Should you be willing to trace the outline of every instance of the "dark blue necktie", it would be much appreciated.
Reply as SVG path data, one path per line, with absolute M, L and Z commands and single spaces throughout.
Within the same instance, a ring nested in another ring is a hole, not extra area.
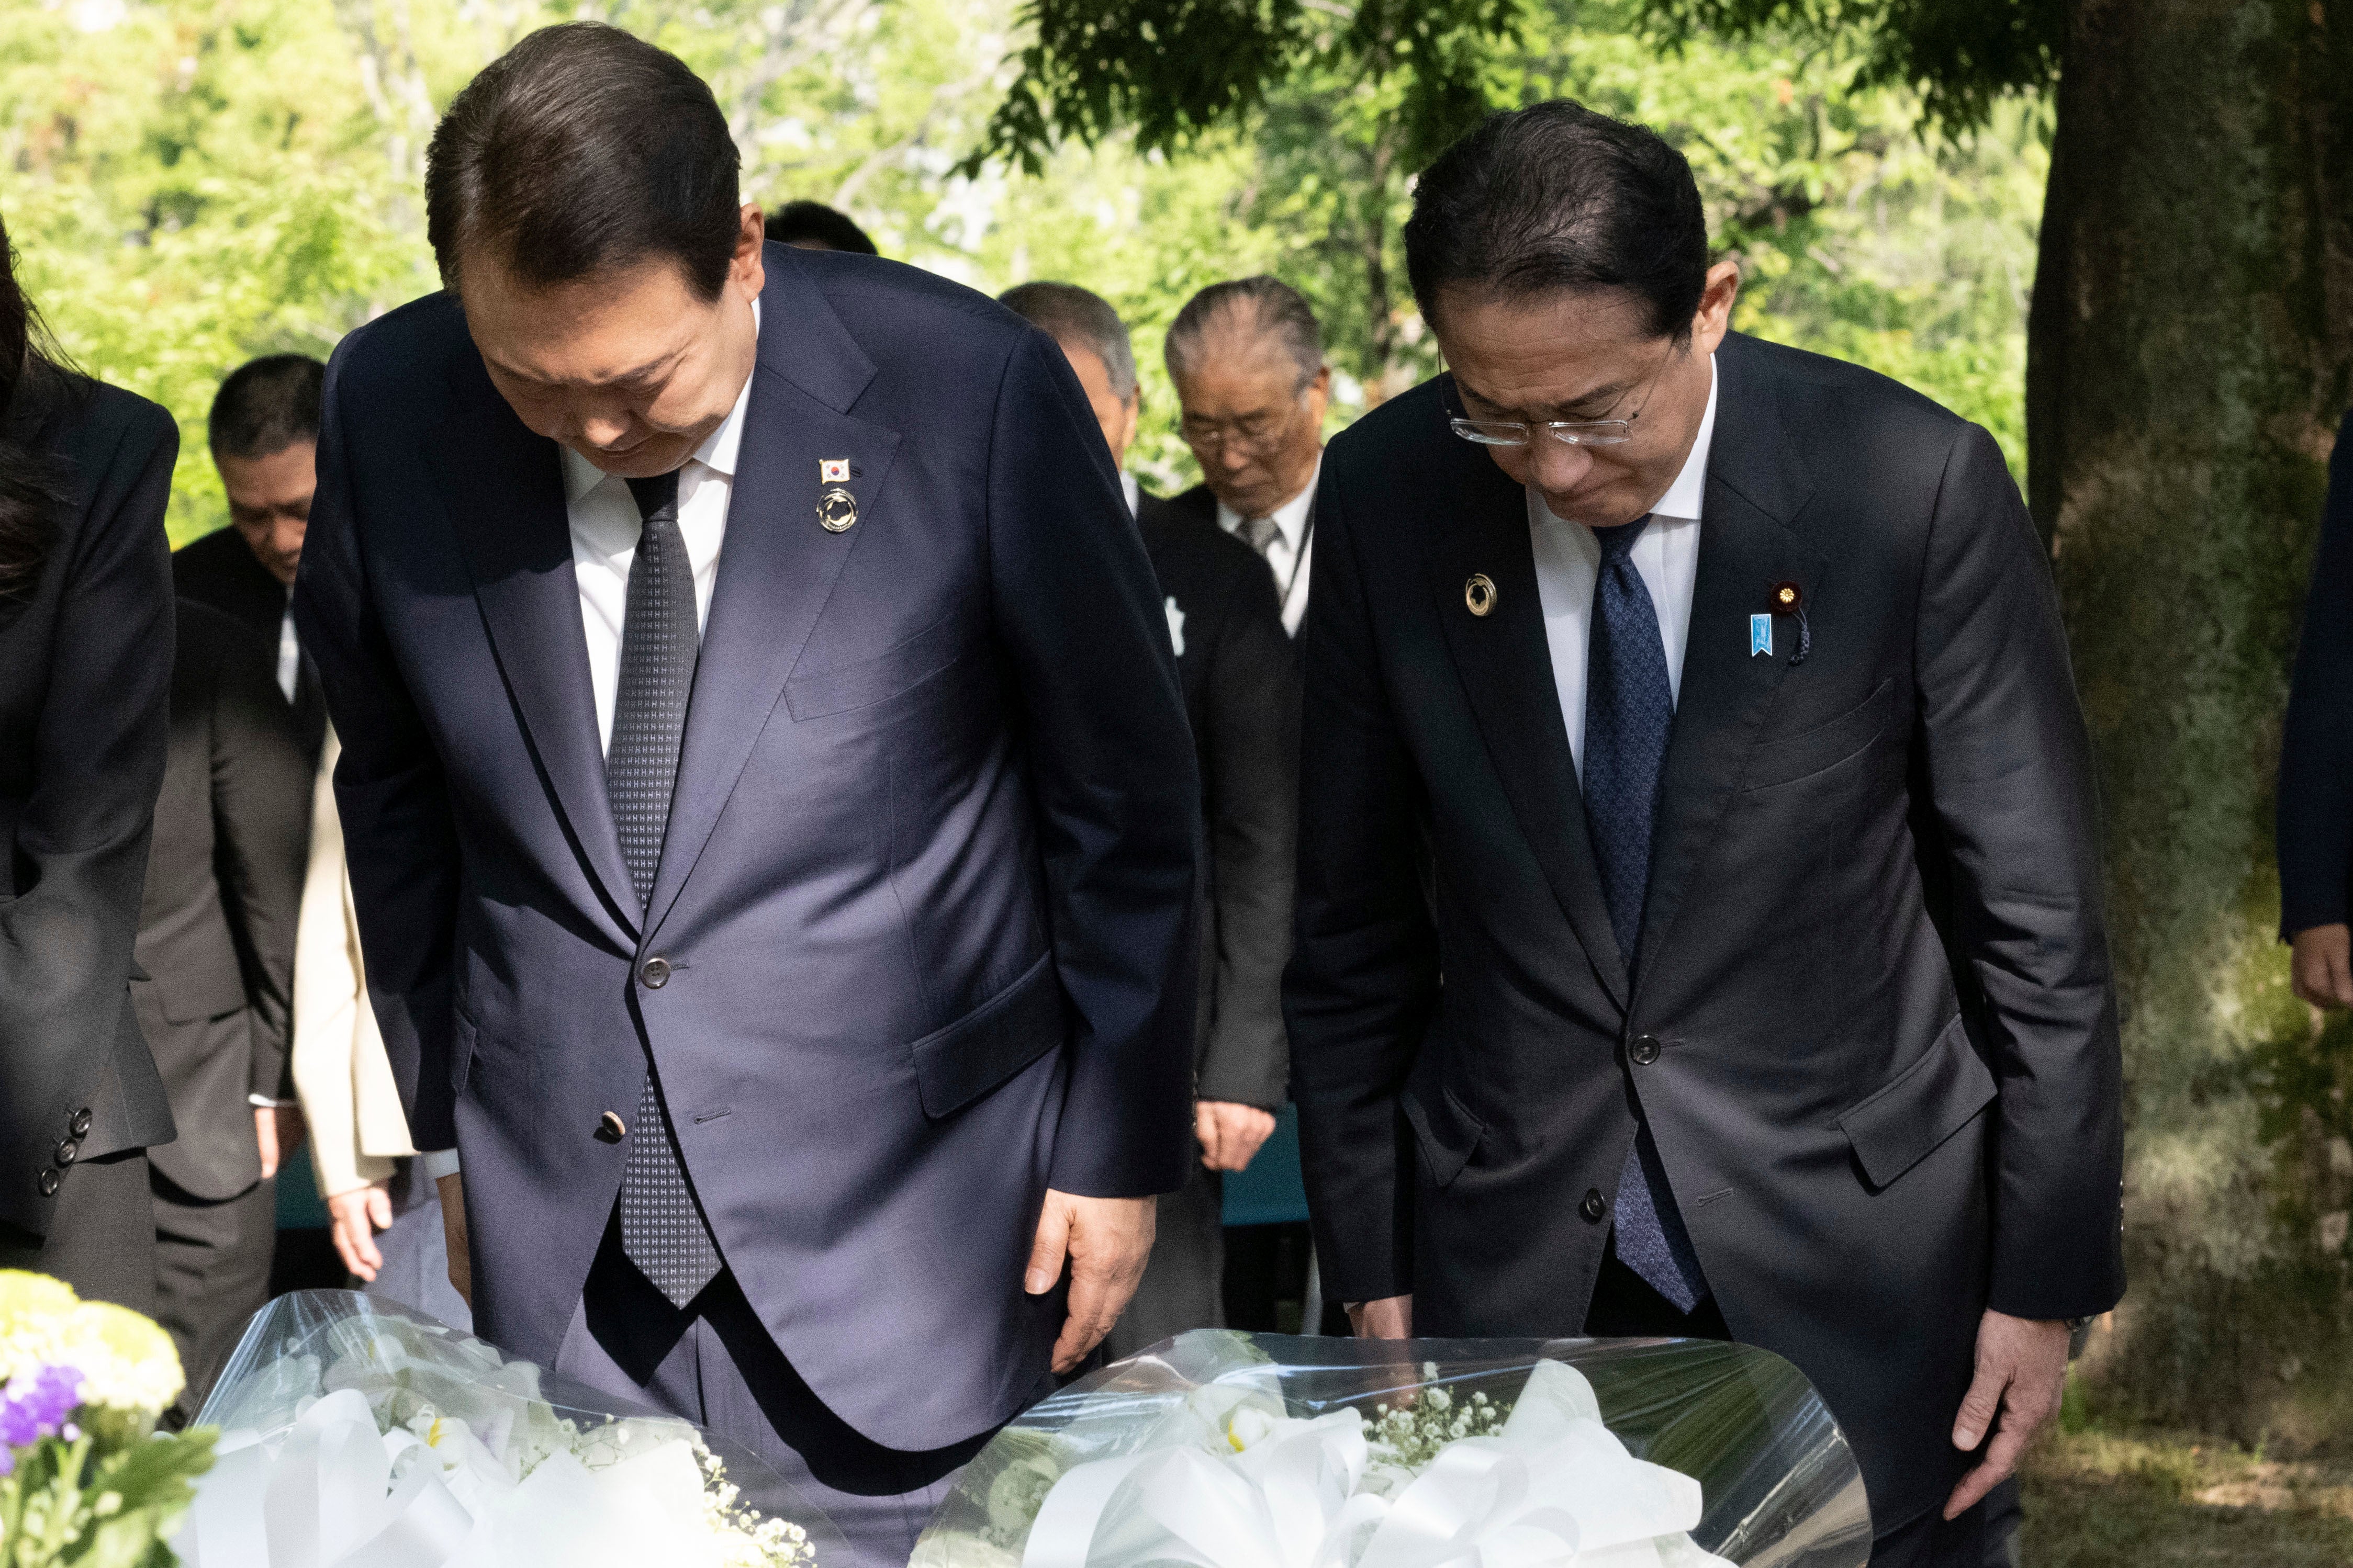
M 677 516 L 678 475 L 676 471 L 655 479 L 628 480 L 644 522 L 629 573 L 612 730 L 607 762 L 608 796 L 626 864 L 641 912 L 649 906 L 663 848 L 699 647 L 700 630 L 692 572 Z M 721 1268 L 718 1251 L 693 1196 L 649 1062 L 626 1161 L 618 1208 L 623 1253 L 667 1299 L 684 1308 Z
M 1581 783 L 1587 823 L 1615 937 L 1630 975 L 1636 964 L 1662 771 L 1673 712 L 1673 698 L 1660 626 L 1651 595 L 1630 557 L 1650 520 L 1647 516 L 1623 527 L 1593 530 L 1602 550 L 1591 613 Z M 1685 1314 L 1707 1295 L 1707 1287 L 1667 1183 L 1663 1166 L 1646 1124 L 1641 1124 L 1625 1160 L 1618 1190 L 1616 1241 L 1619 1258 Z

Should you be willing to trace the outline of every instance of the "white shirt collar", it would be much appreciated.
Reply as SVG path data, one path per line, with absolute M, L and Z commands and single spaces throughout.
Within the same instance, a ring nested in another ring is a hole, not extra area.
M 1717 396 L 1720 384 L 1710 355 L 1711 385 L 1704 416 L 1684 464 L 1672 484 L 1651 510 L 1653 517 L 1699 520 L 1703 514 L 1707 467 L 1717 409 Z
M 1277 507 L 1271 515 L 1284 543 L 1294 552 L 1300 548 L 1320 475 L 1321 455 L 1320 449 L 1317 463 L 1302 489 Z M 1246 519 L 1221 500 L 1218 506 L 1218 523 L 1227 532 L 1236 532 Z
M 1124 496 L 1132 516 L 1137 514 L 1140 509 L 1140 482 L 1134 474 L 1123 469 L 1119 476 Z
M 727 417 L 698 447 L 689 461 L 699 463 L 731 480 L 735 472 L 754 374 L 748 374 Z M 573 505 L 609 477 L 568 446 L 561 448 L 567 503 Z M 753 300 L 756 340 L 761 316 L 760 300 Z

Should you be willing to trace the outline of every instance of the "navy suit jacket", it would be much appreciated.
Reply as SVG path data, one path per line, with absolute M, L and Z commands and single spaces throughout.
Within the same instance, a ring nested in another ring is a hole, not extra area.
M 419 1146 L 462 1151 L 479 1331 L 521 1355 L 553 1362 L 615 1203 L 628 1147 L 595 1137 L 603 1111 L 632 1118 L 650 1054 L 691 1173 L 726 1261 L 783 1352 L 833 1412 L 886 1447 L 923 1450 L 1004 1420 L 1043 1379 L 1063 1303 L 1020 1289 L 1045 1190 L 1133 1196 L 1176 1189 L 1186 1174 L 1199 844 L 1197 775 L 1159 594 L 1084 397 L 1052 340 L 974 292 L 899 265 L 771 246 L 747 421 L 659 877 L 641 920 L 609 813 L 555 443 L 532 435 L 491 386 L 453 296 L 425 298 L 350 335 L 332 362 L 296 614 L 344 747 L 335 778 L 375 1005 Z M 818 526 L 821 459 L 848 458 L 859 519 L 839 534 Z
M 2277 798 L 2276 845 L 2284 938 L 2313 927 L 2348 921 L 2349 879 L 2353 879 L 2353 412 L 2338 431 L 2284 731 Z

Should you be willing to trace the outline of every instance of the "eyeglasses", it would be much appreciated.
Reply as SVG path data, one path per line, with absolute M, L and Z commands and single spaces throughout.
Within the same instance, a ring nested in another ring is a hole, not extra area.
M 1484 447 L 1522 447 L 1528 446 L 1536 433 L 1570 447 L 1607 447 L 1627 443 L 1665 363 L 1664 359 L 1644 384 L 1643 405 L 1623 418 L 1531 423 L 1467 417 L 1451 373 L 1441 377 L 1441 398 L 1449 413 L 1449 427 L 1458 437 Z
M 1279 411 L 1263 410 L 1224 424 L 1188 416 L 1180 420 L 1179 431 L 1185 440 L 1198 450 L 1214 453 L 1229 446 L 1249 456 L 1263 456 L 1281 446 L 1304 407 L 1304 387 L 1300 404 Z

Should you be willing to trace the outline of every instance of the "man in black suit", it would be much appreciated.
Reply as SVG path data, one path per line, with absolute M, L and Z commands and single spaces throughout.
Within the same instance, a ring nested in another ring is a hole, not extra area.
M 206 605 L 246 626 L 266 641 L 273 657 L 274 682 L 297 716 L 298 731 L 314 764 L 322 745 L 325 719 L 314 673 L 298 652 L 290 601 L 316 483 L 315 462 L 324 366 L 314 358 L 287 353 L 246 363 L 224 380 L 208 415 L 208 444 L 227 497 L 231 525 L 184 546 L 172 556 L 178 596 Z
M 1144 493 L 1123 466 L 1138 412 L 1138 387 L 1128 331 L 1106 300 L 1072 284 L 1032 281 L 1007 292 L 1001 301 L 1055 337 L 1086 393 L 1126 489 L 1161 590 L 1200 772 L 1208 858 L 1194 1065 L 1196 1161 L 1184 1189 L 1162 1198 L 1152 1257 L 1127 1310 L 1104 1343 L 1107 1355 L 1122 1357 L 1178 1332 L 1223 1325 L 1221 1173 L 1246 1168 L 1265 1141 L 1288 1094 L 1288 1051 L 1281 1012 L 1281 974 L 1289 951 L 1296 835 L 1298 693 L 1295 656 L 1283 628 L 1274 583 L 1258 554 L 1196 511 Z
M 2293 945 L 2292 981 L 2297 994 L 2314 1006 L 2353 1008 L 2353 928 L 2348 928 L 2348 882 L 2353 882 L 2353 414 L 2348 414 L 2338 431 L 2284 726 L 2277 796 L 2276 852 L 2281 882 L 2282 935 Z
M 1263 558 L 1276 585 L 1286 631 L 1295 634 L 1305 613 L 1312 571 L 1316 483 L 1323 454 L 1322 429 L 1331 385 L 1317 319 L 1303 295 L 1269 275 L 1209 285 L 1189 300 L 1168 328 L 1164 356 L 1181 406 L 1180 430 L 1205 475 L 1203 482 L 1172 499 L 1171 507 L 1241 539 Z
M 282 1102 L 294 1099 L 287 1065 L 294 935 L 304 871 L 311 768 L 276 680 L 274 649 L 245 626 L 206 605 L 183 600 L 178 606 L 171 700 L 171 738 L 145 880 L 132 994 L 141 1025 L 168 1091 L 179 1138 L 151 1152 L 159 1320 L 173 1335 L 189 1382 L 174 1409 L 184 1419 L 197 1408 L 248 1317 L 266 1301 L 276 1227 L 274 1175 Z
M 1299 929 L 1286 1000 L 1324 1285 L 1370 1335 L 1725 1334 L 1781 1352 L 1814 1380 L 1856 1450 L 1878 1535 L 1874 1565 L 1982 1562 L 1982 1499 L 2057 1406 L 2073 1321 L 2106 1310 L 2119 1297 L 2120 1053 L 2104 929 L 2091 767 L 2045 555 L 1991 437 L 1913 393 L 1860 369 L 1728 333 L 1737 268 L 1708 265 L 1704 213 L 1686 162 L 1650 132 L 1558 101 L 1490 119 L 1421 175 L 1407 239 L 1414 289 L 1451 373 L 1381 406 L 1335 442 L 1322 479 L 1316 594 L 1306 630 Z

